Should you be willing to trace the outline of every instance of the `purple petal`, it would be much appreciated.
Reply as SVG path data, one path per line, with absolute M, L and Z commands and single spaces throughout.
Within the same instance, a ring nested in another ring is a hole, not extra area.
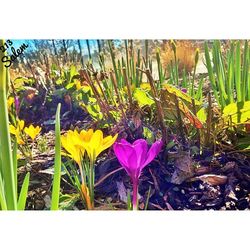
M 141 173 L 140 168 L 140 166 L 138 166 L 138 161 L 137 159 L 138 157 L 134 148 L 133 149 L 134 152 L 128 157 L 128 168 L 126 170 L 128 174 L 131 178 L 133 180 L 135 180 L 139 178 Z
M 137 168 L 140 168 L 141 169 L 143 165 L 147 158 L 148 145 L 146 140 L 142 139 L 137 139 L 139 140 L 136 140 L 133 144 L 137 157 Z
M 132 145 L 128 144 L 124 144 L 119 142 L 115 142 L 113 147 L 115 154 L 116 155 L 118 160 L 122 166 L 127 168 L 128 166 L 128 159 L 131 154 L 133 154 L 134 151 Z
M 143 168 L 147 165 L 157 156 L 161 149 L 162 145 L 163 144 L 161 140 L 160 140 L 158 141 L 157 141 L 152 145 L 147 154 L 147 158 L 145 162 L 144 163 L 142 168 Z
M 132 143 L 131 145 L 127 140 L 123 139 L 122 139 L 121 138 L 120 143 L 126 145 L 130 145 L 131 147 Z
M 138 144 L 140 144 L 144 142 L 146 142 L 146 140 L 144 139 L 136 139 L 138 140 L 134 141 L 132 145 L 134 146 Z

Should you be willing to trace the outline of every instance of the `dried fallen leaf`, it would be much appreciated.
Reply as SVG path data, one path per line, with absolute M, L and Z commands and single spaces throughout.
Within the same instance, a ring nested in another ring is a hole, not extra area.
M 227 176 L 218 175 L 212 174 L 206 174 L 208 175 L 204 175 L 196 177 L 195 176 L 195 180 L 199 180 L 203 181 L 203 182 L 213 186 L 216 185 L 222 185 L 226 183 L 228 179 Z
M 199 175 L 205 174 L 211 172 L 211 167 L 209 166 L 200 166 L 196 168 L 195 171 L 196 174 Z
M 190 153 L 185 152 L 181 152 L 177 154 L 179 155 L 174 156 L 175 160 L 175 164 L 176 169 L 172 176 L 171 181 L 171 183 L 178 184 L 178 185 L 185 181 L 187 179 L 193 176 L 194 174 L 194 169 L 192 165 L 192 159 L 189 154 Z
M 171 181 L 170 182 L 174 184 L 180 185 L 183 182 L 189 177 L 190 177 L 190 176 L 186 174 L 186 172 L 179 170 L 175 170 L 171 178 Z
M 226 165 L 221 168 L 221 172 L 229 172 L 235 169 L 237 165 L 236 166 L 236 162 L 230 161 L 232 162 L 228 162 L 225 164 Z
M 176 158 L 175 163 L 176 168 L 177 168 L 182 171 L 189 173 L 191 173 L 193 171 L 192 164 L 192 159 L 189 154 L 188 154 L 185 152 L 180 152 Z

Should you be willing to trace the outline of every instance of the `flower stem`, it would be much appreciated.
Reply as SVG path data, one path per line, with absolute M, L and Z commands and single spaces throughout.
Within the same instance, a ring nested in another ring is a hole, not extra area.
M 85 185 L 85 180 L 83 175 L 83 171 L 81 162 L 78 162 L 78 166 L 80 171 L 80 175 L 82 184 Z
M 89 180 L 90 197 L 92 208 L 94 208 L 94 190 L 95 174 L 94 164 L 95 162 L 95 158 L 94 156 L 91 160 L 90 158 L 90 165 Z
M 82 165 L 80 161 L 78 164 L 80 170 L 81 182 L 81 189 L 83 196 L 84 199 L 86 204 L 86 208 L 89 210 L 93 209 L 91 202 L 89 193 L 89 189 L 87 185 L 85 183 L 85 179 L 83 173 Z
M 93 208 L 93 207 L 90 200 L 89 191 L 88 187 L 84 184 L 81 184 L 81 189 L 83 196 L 84 199 L 86 204 L 86 208 L 89 210 L 92 210 Z
M 133 205 L 133 210 L 137 210 L 137 203 L 138 189 L 138 181 L 137 179 L 133 179 L 133 197 L 132 201 Z

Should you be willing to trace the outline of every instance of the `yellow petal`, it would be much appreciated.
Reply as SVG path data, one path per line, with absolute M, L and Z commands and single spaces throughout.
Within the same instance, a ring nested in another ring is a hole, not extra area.
M 89 142 L 91 139 L 93 135 L 93 129 L 89 129 L 88 131 L 82 130 L 80 133 L 80 135 L 81 139 L 85 141 L 85 142 Z
M 36 129 L 37 136 L 41 131 L 41 127 L 37 126 Z
M 77 131 L 68 131 L 66 135 L 61 136 L 61 142 L 64 149 L 68 152 L 68 156 L 78 163 L 78 165 L 80 165 L 82 156 L 84 155 L 84 149 L 82 145 L 80 143 L 80 146 L 78 141 L 80 141 L 78 137 L 79 135 Z
M 14 98 L 13 97 L 9 97 L 7 101 L 8 109 L 10 109 L 10 108 L 14 102 Z
M 93 161 L 102 151 L 103 134 L 104 133 L 100 130 L 96 130 L 98 131 L 95 131 L 91 139 L 89 145 L 90 143 L 91 151 L 92 151 L 91 154 L 93 158 Z
M 72 139 L 77 147 L 80 148 L 80 151 L 85 149 L 87 153 L 90 160 L 95 161 L 96 157 L 103 151 L 109 147 L 114 143 L 117 138 L 118 134 L 117 133 L 114 137 L 110 136 L 103 138 L 103 132 L 100 130 L 96 130 L 94 133 L 93 129 L 89 129 L 88 131 L 82 130 L 77 138 Z
M 18 134 L 17 133 L 17 132 L 16 128 L 12 125 L 10 125 L 9 128 L 10 133 L 14 135 Z
M 76 84 L 76 89 L 78 90 L 82 89 L 82 87 L 80 81 L 77 81 Z
M 104 138 L 102 146 L 102 151 L 103 151 L 108 148 L 112 145 L 113 145 L 113 144 L 116 140 L 118 135 L 117 133 L 114 137 L 110 136 L 109 136 L 105 138 Z
M 16 137 L 17 139 L 17 143 L 20 145 L 24 145 L 25 143 L 18 134 Z
M 67 135 L 63 135 L 62 137 L 61 135 L 61 143 L 63 147 L 67 152 L 71 154 L 72 150 L 72 145 L 71 147 L 70 142 L 67 141 L 69 141 Z
M 41 130 L 42 129 L 38 126 L 35 128 L 32 124 L 28 127 L 25 127 L 24 130 L 25 133 L 33 140 L 37 137 Z
M 24 120 L 18 120 L 18 128 L 21 130 L 23 130 L 25 124 Z

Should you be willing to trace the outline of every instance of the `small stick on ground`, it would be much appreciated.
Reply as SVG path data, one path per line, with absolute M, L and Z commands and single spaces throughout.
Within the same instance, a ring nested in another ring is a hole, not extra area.
M 119 168 L 118 168 L 112 171 L 97 181 L 94 186 L 95 187 L 99 185 L 106 179 L 112 175 L 122 170 L 123 169 L 125 168 L 121 167 Z

